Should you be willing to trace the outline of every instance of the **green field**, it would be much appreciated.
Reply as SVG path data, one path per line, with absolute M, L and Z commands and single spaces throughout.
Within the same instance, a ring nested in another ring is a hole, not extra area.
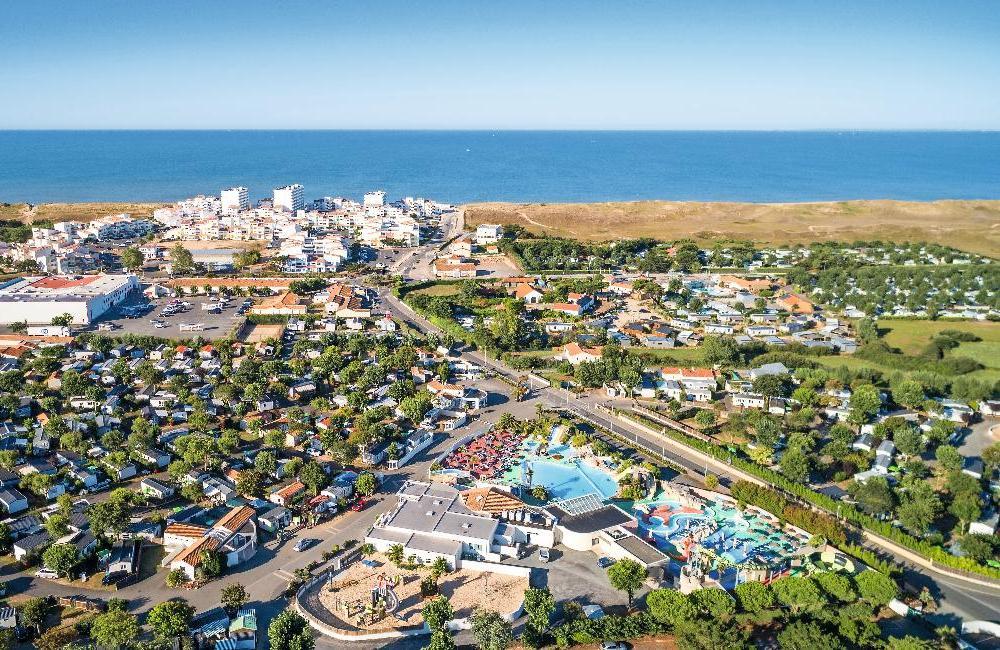
M 440 297 L 445 297 L 457 295 L 460 291 L 460 286 L 457 284 L 432 284 L 432 285 L 412 291 L 411 293 L 415 295 L 419 294 L 424 295 Z
M 977 342 L 962 343 L 948 354 L 969 357 L 983 365 L 984 369 L 975 371 L 963 376 L 980 380 L 996 381 L 1000 380 L 1000 323 L 993 322 L 906 320 L 883 319 L 879 321 L 880 336 L 888 344 L 906 354 L 913 355 L 919 354 L 929 342 L 931 337 L 945 330 L 958 330 L 972 333 L 983 340 Z M 817 357 L 816 361 L 828 367 L 870 368 L 883 372 L 892 372 L 895 368 L 885 366 L 869 361 L 847 355 L 839 356 Z

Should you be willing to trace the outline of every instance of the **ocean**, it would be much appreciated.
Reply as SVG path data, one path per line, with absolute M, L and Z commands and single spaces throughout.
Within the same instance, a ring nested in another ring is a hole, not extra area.
M 479 201 L 547 202 L 584 202 L 651 199 L 709 201 L 790 202 L 860 199 L 934 200 L 939 199 L 1000 199 L 1000 132 L 888 132 L 854 131 L 786 132 L 456 131 L 0 131 L 0 202 L 171 201 L 201 193 L 218 194 L 221 188 L 244 184 L 254 198 L 268 196 L 272 187 L 298 182 L 304 185 L 307 199 L 339 195 L 357 198 L 371 189 L 385 189 L 391 198 L 417 196 L 455 203 Z

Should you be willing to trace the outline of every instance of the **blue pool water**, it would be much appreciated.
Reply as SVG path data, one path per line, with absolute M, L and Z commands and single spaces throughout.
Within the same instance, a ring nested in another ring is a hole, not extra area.
M 612 497 L 617 493 L 617 484 L 613 478 L 605 472 L 582 463 L 578 464 L 541 460 L 526 460 L 533 472 L 531 484 L 545 486 L 553 500 L 562 500 L 597 492 L 604 499 Z

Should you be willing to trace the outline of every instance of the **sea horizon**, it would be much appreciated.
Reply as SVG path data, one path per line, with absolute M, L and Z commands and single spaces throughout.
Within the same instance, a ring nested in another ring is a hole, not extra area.
M 384 189 L 390 197 L 420 196 L 450 203 L 505 202 L 705 201 L 710 202 L 795 203 L 858 200 L 1000 200 L 1000 131 L 953 129 L 794 129 L 790 130 L 538 129 L 151 129 L 0 129 L 0 201 L 36 203 L 102 201 L 169 202 L 198 194 L 217 194 L 224 186 L 245 185 L 255 200 L 269 195 L 273 187 L 295 182 L 303 184 L 307 199 L 339 195 L 357 197 L 372 189 Z

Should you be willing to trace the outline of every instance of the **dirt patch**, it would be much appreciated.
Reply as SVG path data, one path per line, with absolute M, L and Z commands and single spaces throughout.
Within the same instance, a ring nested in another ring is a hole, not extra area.
M 268 339 L 280 339 L 285 326 L 281 324 L 250 324 L 246 329 L 244 333 L 240 336 L 241 342 L 248 344 L 254 344 L 262 342 Z
M 334 584 L 340 586 L 336 592 L 324 586 L 319 599 L 336 618 L 343 622 L 345 629 L 358 629 L 369 630 L 397 628 L 423 624 L 421 611 L 425 601 L 420 594 L 420 579 L 430 573 L 428 569 L 399 569 L 380 555 L 371 557 L 378 565 L 371 568 L 359 562 L 352 565 L 336 576 Z M 457 619 L 471 616 L 475 607 L 483 606 L 504 614 L 512 612 L 521 605 L 529 583 L 526 578 L 460 569 L 440 577 L 439 592 L 450 600 Z M 399 583 L 394 589 L 400 604 L 394 615 L 371 624 L 362 623 L 357 617 L 347 617 L 347 603 L 370 601 L 372 587 L 383 572 L 390 581 L 398 576 Z

